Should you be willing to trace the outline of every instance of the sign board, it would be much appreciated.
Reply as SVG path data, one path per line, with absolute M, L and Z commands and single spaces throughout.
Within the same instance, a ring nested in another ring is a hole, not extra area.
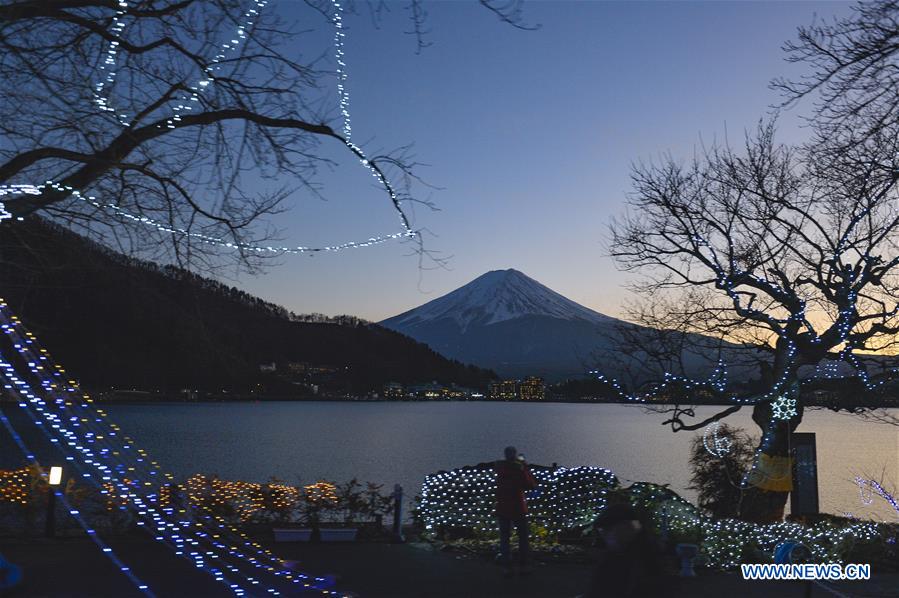
M 793 433 L 790 438 L 793 467 L 793 486 L 791 496 L 791 515 L 804 515 L 817 514 L 819 510 L 818 481 L 817 477 L 816 442 L 814 433 Z

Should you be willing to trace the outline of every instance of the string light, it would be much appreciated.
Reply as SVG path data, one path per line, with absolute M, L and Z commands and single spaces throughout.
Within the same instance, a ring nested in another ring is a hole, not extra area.
M 417 236 L 416 232 L 408 231 L 367 239 L 363 241 L 352 241 L 336 245 L 314 247 L 300 246 L 293 247 L 285 246 L 259 246 L 247 243 L 234 243 L 218 237 L 190 231 L 182 228 L 175 228 L 145 216 L 137 216 L 112 203 L 103 203 L 96 196 L 83 194 L 75 188 L 49 181 L 41 186 L 19 185 L 0 186 L 0 198 L 8 194 L 19 194 L 40 195 L 46 188 L 67 193 L 79 200 L 89 203 L 95 207 L 110 211 L 123 218 L 138 224 L 154 227 L 160 232 L 183 235 L 204 243 L 228 249 L 236 249 L 257 253 L 297 254 L 323 252 L 335 252 L 348 249 L 368 247 L 396 239 Z
M 538 487 L 529 494 L 528 504 L 531 519 L 539 521 L 551 534 L 592 522 L 605 506 L 607 493 L 618 486 L 618 479 L 608 470 L 595 467 L 561 468 L 554 470 L 547 468 L 531 467 Z M 492 531 L 496 526 L 494 512 L 495 503 L 496 473 L 492 467 L 468 467 L 427 476 L 422 488 L 420 511 L 426 529 L 430 530 L 445 526 L 469 527 L 481 531 Z
M 6 502 L 26 506 L 29 502 L 32 472 L 28 467 L 15 470 L 7 471 L 0 470 L 0 502 Z
M 781 399 L 787 385 L 794 383 L 796 357 L 798 350 L 795 341 L 788 336 L 783 326 L 797 321 L 804 327 L 807 340 L 815 344 L 821 344 L 822 340 L 806 316 L 807 302 L 797 298 L 799 309 L 785 318 L 780 318 L 748 305 L 744 305 L 742 297 L 736 290 L 742 280 L 748 279 L 767 288 L 772 295 L 779 296 L 788 294 L 777 282 L 758 276 L 739 267 L 734 256 L 729 257 L 729 269 L 725 268 L 715 248 L 702 235 L 694 234 L 690 237 L 697 251 L 707 249 L 710 268 L 716 275 L 715 286 L 726 293 L 733 303 L 734 310 L 746 317 L 757 316 L 771 323 L 779 340 L 786 344 L 784 356 L 785 366 L 766 394 L 758 397 L 742 397 L 732 394 L 725 399 L 737 404 L 750 404 Z M 858 289 L 852 286 L 856 275 L 850 272 L 846 281 L 845 293 L 847 306 L 839 309 L 834 322 L 838 336 L 830 346 L 841 347 L 838 358 L 852 366 L 866 389 L 874 390 L 886 383 L 886 379 L 873 383 L 864 366 L 853 352 L 856 343 L 851 336 L 852 327 L 858 323 L 857 311 Z M 698 380 L 665 372 L 662 381 L 646 392 L 638 395 L 626 393 L 619 382 L 596 371 L 588 372 L 612 386 L 622 399 L 631 402 L 649 402 L 668 387 L 678 385 L 687 390 L 705 388 L 718 394 L 726 394 L 726 367 L 720 360 L 708 380 Z M 789 419 L 795 407 L 795 396 L 793 400 L 792 406 L 786 398 L 781 403 L 777 412 Z M 835 268 L 846 239 L 845 235 L 837 244 L 830 265 L 831 269 Z M 899 304 L 884 315 L 891 318 L 899 313 Z M 872 209 L 869 205 L 855 219 L 856 223 Z M 891 368 L 889 373 L 899 373 L 899 368 Z M 846 278 L 841 270 L 840 275 Z
M 335 32 L 334 41 L 338 83 L 337 87 L 342 121 L 343 136 L 336 136 L 356 157 L 361 165 L 375 178 L 388 195 L 402 227 L 402 232 L 372 237 L 361 240 L 318 246 L 268 246 L 229 241 L 220 237 L 198 233 L 163 223 L 149 217 L 132 213 L 112 202 L 104 202 L 71 186 L 52 181 L 38 185 L 24 184 L 0 186 L 0 221 L 13 217 L 5 208 L 3 197 L 9 195 L 39 195 L 46 189 L 63 193 L 102 209 L 112 212 L 130 222 L 154 228 L 160 232 L 180 235 L 226 249 L 236 249 L 252 253 L 300 254 L 338 251 L 369 247 L 397 239 L 418 237 L 419 233 L 413 229 L 401 205 L 401 199 L 383 172 L 351 138 L 352 129 L 347 88 L 347 74 L 344 49 L 343 8 L 339 1 L 331 0 L 335 10 L 333 21 Z M 181 103 L 173 107 L 174 115 L 158 126 L 174 129 L 182 119 L 181 113 L 192 110 L 192 105 L 198 102 L 201 94 L 215 80 L 213 73 L 221 68 L 221 61 L 247 38 L 246 31 L 252 27 L 269 0 L 254 0 L 254 7 L 243 14 L 247 20 L 236 30 L 235 37 L 222 44 L 218 52 L 204 69 L 205 77 L 192 86 L 190 95 L 181 98 Z M 102 65 L 107 77 L 95 86 L 95 100 L 103 111 L 115 112 L 106 99 L 105 89 L 115 81 L 115 58 L 118 42 L 111 42 Z M 118 35 L 124 26 L 120 18 L 125 12 L 128 3 L 122 0 L 113 22 L 113 31 Z M 111 65 L 107 72 L 106 65 Z
M 231 584 L 218 569 L 207 565 L 205 555 L 215 553 L 199 550 L 202 536 L 200 532 L 190 529 L 191 521 L 166 522 L 149 498 L 136 494 L 140 489 L 131 479 L 120 480 L 109 475 L 112 471 L 109 466 L 96 459 L 103 454 L 101 449 L 100 454 L 88 447 L 77 445 L 78 437 L 59 423 L 66 419 L 51 415 L 42 421 L 37 414 L 47 414 L 48 403 L 31 394 L 28 383 L 16 377 L 11 364 L 0 363 L 8 383 L 3 387 L 21 396 L 28 401 L 19 403 L 25 412 L 50 441 L 64 451 L 66 444 L 73 445 L 84 454 L 84 458 L 79 460 L 72 456 L 65 457 L 81 471 L 84 478 L 96 482 L 97 475 L 91 469 L 98 469 L 102 475 L 102 479 L 118 485 L 124 494 L 128 495 L 134 504 L 139 526 L 151 525 L 156 527 L 156 539 L 173 545 L 177 550 L 176 554 L 186 554 L 193 559 L 195 566 L 211 573 L 221 582 Z M 90 432 L 85 435 L 87 444 L 103 437 Z M 236 595 L 242 595 L 244 591 L 231 583 Z M 52 429 L 62 433 L 62 440 L 53 434 Z M 95 530 L 87 529 L 88 535 L 96 535 Z M 122 566 L 121 571 L 127 573 L 130 569 Z M 29 407 L 29 403 L 34 403 L 34 411 Z
M 861 499 L 864 505 L 869 505 L 873 503 L 873 493 L 875 493 L 885 500 L 896 512 L 898 518 L 899 516 L 899 501 L 876 480 L 869 480 L 858 476 L 854 479 L 859 488 Z
M 638 482 L 624 489 L 631 504 L 648 514 L 653 525 L 681 535 L 698 536 L 701 550 L 713 568 L 731 569 L 750 558 L 758 560 L 756 551 L 773 556 L 778 546 L 787 541 L 794 541 L 807 546 L 814 560 L 823 563 L 843 563 L 853 542 L 888 542 L 893 536 L 889 526 L 872 522 L 857 522 L 841 527 L 823 520 L 811 526 L 785 522 L 764 525 L 730 519 L 715 520 L 702 516 L 699 509 L 668 489 L 654 484 Z M 619 489 L 618 479 L 609 470 L 592 467 L 552 470 L 534 467 L 533 472 L 539 487 L 528 499 L 529 518 L 544 526 L 551 534 L 590 525 L 606 506 L 608 492 Z M 490 467 L 466 467 L 427 476 L 422 487 L 421 514 L 427 530 L 434 532 L 444 528 L 463 527 L 482 532 L 497 532 L 495 512 L 496 475 Z
M 859 492 L 861 503 L 867 506 L 873 504 L 873 491 L 865 479 L 857 476 L 855 480 L 859 490 Z
M 352 126 L 349 108 L 349 93 L 346 85 L 347 77 L 346 64 L 344 60 L 343 8 L 339 0 L 331 0 L 334 10 L 333 22 L 335 29 L 334 43 L 335 49 L 335 58 L 337 65 L 337 85 L 340 111 L 343 121 L 343 142 L 357 157 L 361 165 L 367 169 L 370 173 L 387 192 L 398 216 L 403 230 L 400 236 L 415 237 L 418 233 L 412 229 L 405 212 L 401 209 L 399 197 L 382 171 L 366 154 L 363 149 L 352 141 Z
M 339 107 L 343 124 L 343 133 L 347 142 L 351 142 L 352 130 L 349 108 L 349 96 L 346 87 L 347 79 L 346 64 L 344 61 L 344 39 L 342 7 L 338 0 L 332 0 L 332 4 L 335 10 L 333 21 L 335 31 L 334 35 L 335 61 L 337 65 L 337 86 L 339 101 Z
M 685 390 L 700 390 L 705 389 L 717 394 L 726 392 L 727 380 L 726 366 L 724 362 L 719 361 L 706 380 L 699 380 L 684 376 L 679 376 L 669 372 L 665 372 L 662 377 L 662 381 L 656 384 L 649 390 L 640 394 L 627 393 L 622 385 L 617 379 L 604 375 L 598 370 L 591 370 L 587 373 L 592 375 L 598 380 L 610 386 L 620 398 L 628 402 L 652 402 L 661 394 L 670 388 L 681 388 Z M 748 402 L 733 395 L 730 400 L 736 402 Z
M 720 426 L 720 422 L 714 422 L 706 427 L 704 431 L 702 441 L 707 452 L 720 459 L 729 453 L 731 446 L 731 440 L 726 437 L 719 437 L 718 432 Z
M 318 588 L 332 597 L 339 594 L 321 587 L 329 581 L 285 570 L 280 561 L 256 544 L 248 542 L 246 535 L 226 526 L 222 519 L 201 511 L 194 512 L 205 522 L 194 521 L 185 510 L 177 511 L 159 506 L 159 494 L 152 488 L 164 477 L 171 480 L 171 474 L 161 474 L 157 464 L 148 458 L 145 451 L 135 448 L 133 441 L 121 435 L 116 425 L 105 423 L 105 413 L 90 406 L 90 399 L 81 393 L 73 381 L 65 380 L 65 371 L 53 364 L 45 350 L 39 348 L 33 335 L 25 330 L 15 316 L 7 316 L 8 306 L 0 301 L 0 327 L 31 372 L 40 382 L 42 392 L 52 398 L 46 401 L 30 390 L 30 385 L 17 375 L 11 363 L 0 362 L 0 374 L 6 390 L 22 397 L 19 404 L 40 430 L 61 450 L 72 453 L 66 458 L 105 493 L 104 484 L 114 484 L 121 495 L 128 498 L 130 508 L 140 520 L 138 524 L 175 550 L 175 554 L 190 559 L 196 567 L 208 572 L 238 595 L 244 595 L 248 588 L 261 584 L 259 580 L 228 561 L 234 559 L 291 584 L 297 584 L 306 589 Z M 243 538 L 236 543 L 223 544 L 222 533 Z M 244 579 L 246 585 L 235 583 L 227 578 L 232 575 Z M 267 591 L 275 595 L 281 594 L 271 585 Z M 122 437 L 120 445 L 113 443 Z
M 203 558 L 202 554 L 212 554 L 208 552 L 202 553 L 204 552 L 193 551 L 195 552 L 191 552 L 191 556 L 198 557 L 197 567 L 205 568 L 205 565 L 202 560 Z M 193 525 L 190 521 L 181 522 L 184 524 L 187 525 Z M 183 544 L 183 539 L 179 538 L 179 542 Z M 203 533 L 205 534 L 201 534 L 203 537 L 208 536 L 208 534 Z M 195 546 L 197 543 L 196 541 L 192 541 L 192 542 Z M 140 512 L 140 514 L 145 514 L 144 512 Z M 143 459 L 138 459 L 139 462 Z M 39 424 L 40 426 L 40 422 L 35 422 Z M 217 536 L 212 536 L 215 537 L 219 537 Z M 128 469 L 132 469 L 134 468 L 130 468 Z M 141 525 L 140 522 L 139 525 Z M 188 541 L 190 541 L 189 538 Z M 126 482 L 127 484 L 127 479 Z M 127 488 L 126 491 L 127 493 Z M 133 498 L 133 493 L 132 496 Z M 161 538 L 156 538 L 159 539 Z M 308 585 L 310 584 L 305 584 Z
M 806 302 L 799 299 L 799 310 L 783 319 L 743 304 L 741 295 L 737 292 L 738 282 L 747 278 L 769 288 L 772 295 L 783 295 L 787 292 L 776 283 L 740 269 L 732 257 L 729 271 L 724 268 L 714 248 L 701 235 L 692 235 L 697 250 L 708 249 L 710 267 L 716 274 L 716 288 L 725 291 L 733 303 L 735 312 L 747 317 L 753 315 L 770 322 L 785 350 L 782 354 L 784 363 L 778 376 L 765 394 L 743 397 L 726 391 L 726 366 L 720 360 L 708 380 L 698 380 L 665 372 L 661 381 L 644 393 L 634 394 L 626 392 L 619 382 L 596 371 L 589 373 L 610 386 L 625 402 L 655 402 L 669 388 L 679 387 L 684 390 L 705 389 L 715 394 L 722 395 L 730 402 L 740 405 L 751 405 L 767 402 L 771 403 L 771 419 L 763 429 L 762 441 L 755 451 L 752 465 L 740 485 L 745 489 L 753 478 L 770 478 L 769 473 L 758 466 L 765 460 L 766 467 L 781 468 L 789 458 L 764 454 L 770 447 L 778 426 L 798 415 L 798 399 L 801 385 L 813 379 L 800 380 L 796 374 L 798 349 L 796 343 L 786 332 L 790 323 L 799 322 L 805 329 L 804 336 L 815 345 L 823 341 L 806 317 Z M 838 337 L 831 342 L 831 347 L 841 347 L 837 358 L 851 365 L 864 388 L 872 392 L 888 382 L 888 376 L 874 383 L 861 360 L 853 353 L 857 342 L 852 336 L 852 329 L 858 322 L 857 303 L 859 290 L 852 286 L 856 276 L 851 272 L 846 280 L 845 296 L 847 305 L 839 309 L 833 325 Z M 899 313 L 899 304 L 884 316 L 892 317 Z M 831 266 L 838 262 L 840 247 L 839 242 Z M 716 450 L 710 450 L 707 437 L 703 437 L 706 449 L 714 455 Z M 899 368 L 890 368 L 890 376 L 899 373 Z M 831 366 L 828 378 L 837 372 L 836 367 Z M 815 369 L 816 374 L 821 373 L 820 362 Z
M 105 56 L 101 56 L 101 61 L 99 67 L 101 78 L 94 86 L 94 100 L 100 110 L 114 115 L 120 125 L 129 126 L 126 114 L 118 112 L 111 104 L 107 88 L 111 88 L 114 84 L 116 76 L 115 64 L 120 42 L 112 38 L 108 43 Z M 120 0 L 109 30 L 114 37 L 118 37 L 124 29 L 123 17 L 129 4 L 126 0 Z
M 209 64 L 204 67 L 204 78 L 198 81 L 195 85 L 190 87 L 191 93 L 186 96 L 181 96 L 181 103 L 173 107 L 174 115 L 158 126 L 172 129 L 176 128 L 176 124 L 182 120 L 182 113 L 193 109 L 192 105 L 198 103 L 201 93 L 207 89 L 215 80 L 214 72 L 221 69 L 221 61 L 225 59 L 229 53 L 235 52 L 240 45 L 241 41 L 247 38 L 246 31 L 251 28 L 267 4 L 269 0 L 254 0 L 255 8 L 249 8 L 243 15 L 245 19 L 244 23 L 237 28 L 234 35 L 237 39 L 231 38 L 221 44 L 218 51 Z
M 315 584 L 306 582 L 307 576 L 279 570 L 218 541 L 219 535 L 193 529 L 193 522 L 167 519 L 173 509 L 158 509 L 159 494 L 141 494 L 153 482 L 136 480 L 138 469 L 151 476 L 160 473 L 154 461 L 148 470 L 144 451 L 138 450 L 135 460 L 111 459 L 122 455 L 122 449 L 132 448 L 133 442 L 126 438 L 119 450 L 107 440 L 118 433 L 115 426 L 100 433 L 77 430 L 84 424 L 92 428 L 103 421 L 104 414 L 97 409 L 98 417 L 79 417 L 70 413 L 70 408 L 87 408 L 88 398 L 84 396 L 84 402 L 74 403 L 61 395 L 79 392 L 71 380 L 60 385 L 52 378 L 65 373 L 60 367 L 48 377 L 41 362 L 49 359 L 46 355 L 34 355 L 28 346 L 34 343 L 34 338 L 16 338 L 21 325 L 13 315 L 3 326 L 4 332 L 14 338 L 14 347 L 26 361 L 32 374 L 38 377 L 43 392 L 58 395 L 49 403 L 30 391 L 29 384 L 17 375 L 11 363 L 0 362 L 6 389 L 22 396 L 20 405 L 53 443 L 66 451 L 75 450 L 67 458 L 83 471 L 83 477 L 96 482 L 104 494 L 120 494 L 119 507 L 133 509 L 141 518 L 148 517 L 150 521 L 139 521 L 142 526 L 149 522 L 155 529 L 156 539 L 171 544 L 179 555 L 188 556 L 198 568 L 206 570 L 240 596 L 247 591 L 225 576 L 240 573 L 236 567 L 226 565 L 227 575 L 217 566 L 209 566 L 203 552 L 192 550 L 205 542 L 217 549 L 227 549 L 229 554 L 307 588 L 315 588 Z M 79 190 L 51 181 L 41 185 L 7 185 L 0 187 L 0 198 L 13 194 L 39 194 L 48 188 L 71 195 L 96 207 L 111 210 L 121 217 L 171 233 L 178 233 L 225 247 L 254 251 L 301 253 L 315 251 L 330 251 L 367 246 L 397 238 L 415 236 L 399 204 L 399 198 L 382 172 L 350 139 L 351 129 L 345 85 L 346 73 L 343 57 L 342 6 L 334 1 L 337 16 L 335 23 L 338 59 L 340 101 L 346 139 L 341 139 L 388 192 L 404 227 L 402 233 L 324 247 L 257 247 L 247 244 L 229 243 L 223 239 L 174 228 L 146 217 L 132 214 L 113 204 L 100 202 L 96 197 L 82 194 Z M 237 33 L 238 39 L 225 43 L 206 71 L 207 78 L 199 82 L 186 102 L 174 107 L 174 116 L 166 121 L 166 127 L 174 128 L 181 119 L 181 112 L 192 109 L 189 104 L 199 101 L 199 93 L 213 81 L 212 71 L 218 70 L 225 50 L 233 50 L 246 36 L 241 27 Z M 121 124 L 128 125 L 108 101 L 108 89 L 114 83 L 116 46 L 120 45 L 116 42 L 109 45 L 100 71 L 107 76 L 95 86 L 95 101 L 103 112 L 115 112 Z M 118 35 L 124 26 L 121 18 L 128 3 L 121 1 L 113 23 L 113 33 Z M 256 0 L 256 7 L 245 13 L 248 28 L 253 24 L 252 16 L 257 15 L 267 2 Z M 0 220 L 12 218 L 4 202 L 0 201 Z M 259 553 L 279 564 L 268 552 L 253 544 Z M 252 577 L 245 580 L 255 586 L 261 582 Z M 200 515 L 206 522 L 218 518 Z M 105 445 L 97 452 L 92 444 Z M 267 592 L 278 595 L 278 591 L 270 587 Z M 325 578 L 314 578 L 315 583 L 325 582 Z M 332 591 L 322 590 L 326 595 L 337 595 Z M 205 551 L 216 559 L 216 551 Z M 215 526 L 225 529 L 220 520 Z M 165 496 L 170 499 L 170 486 Z
M 114 565 L 119 570 L 126 576 L 141 593 L 152 598 L 154 594 L 149 588 L 149 586 L 136 576 L 121 560 L 112 549 L 88 524 L 80 512 L 71 505 L 64 492 L 60 492 L 51 487 L 47 491 L 56 492 L 56 498 L 73 519 L 79 524 L 88 536 Z M 30 487 L 31 472 L 43 470 L 33 453 L 27 446 L 21 436 L 15 429 L 4 412 L 0 409 L 0 421 L 3 425 L 25 457 L 31 464 L 31 470 L 25 469 L 9 472 L 0 472 L 15 475 L 11 476 L 7 475 L 6 480 L 14 479 L 24 474 Z M 5 488 L 0 485 L 0 499 Z M 27 505 L 27 499 L 17 501 Z M 4 476 L 0 475 L 0 483 L 4 482 Z

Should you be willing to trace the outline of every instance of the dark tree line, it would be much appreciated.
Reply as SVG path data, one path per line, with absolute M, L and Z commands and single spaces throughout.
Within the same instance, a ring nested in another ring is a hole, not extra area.
M 99 390 L 111 387 L 176 392 L 183 388 L 244 393 L 263 382 L 268 394 L 292 395 L 307 392 L 292 384 L 281 367 L 274 377 L 260 373 L 260 364 L 275 362 L 283 366 L 292 362 L 331 367 L 335 370 L 327 382 L 334 391 L 358 393 L 381 389 L 387 382 L 420 383 L 434 380 L 485 389 L 493 373 L 446 359 L 424 345 L 402 335 L 352 317 L 294 316 L 284 309 L 223 284 L 174 267 L 163 267 L 113 253 L 56 225 L 29 218 L 0 238 L 0 278 L 3 282 L 2 296 L 65 368 L 88 389 Z

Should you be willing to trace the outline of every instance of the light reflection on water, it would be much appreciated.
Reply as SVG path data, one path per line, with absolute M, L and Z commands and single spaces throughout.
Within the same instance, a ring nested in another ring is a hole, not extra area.
M 644 480 L 667 485 L 691 500 L 696 495 L 689 490 L 689 444 L 695 432 L 675 433 L 660 425 L 665 416 L 645 413 L 641 407 L 625 405 L 486 403 L 367 403 L 301 402 L 293 403 L 225 403 L 112 405 L 106 409 L 114 420 L 168 470 L 183 478 L 197 472 L 216 474 L 224 478 L 263 481 L 273 476 L 294 483 L 328 479 L 342 482 L 354 477 L 386 484 L 402 483 L 408 496 L 419 491 L 424 476 L 435 471 L 499 459 L 505 446 L 514 444 L 533 463 L 567 466 L 594 465 L 612 469 L 623 482 Z M 899 428 L 862 421 L 854 417 L 822 410 L 807 410 L 798 432 L 816 432 L 821 510 L 896 521 L 899 517 L 878 497 L 869 507 L 863 504 L 853 478 L 859 474 L 885 475 L 888 486 L 899 490 Z M 758 436 L 747 407 L 725 420 Z M 715 407 L 699 407 L 697 417 L 715 413 Z

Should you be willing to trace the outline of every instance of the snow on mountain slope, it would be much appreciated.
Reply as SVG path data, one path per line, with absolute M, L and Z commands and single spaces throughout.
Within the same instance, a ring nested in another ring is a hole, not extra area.
M 382 322 L 387 327 L 399 330 L 407 329 L 450 318 L 463 332 L 473 325 L 485 326 L 528 316 L 544 316 L 570 321 L 581 321 L 594 324 L 613 324 L 616 320 L 574 302 L 514 269 L 507 269 L 488 272 L 456 290 L 416 308 Z
M 416 308 L 383 321 L 380 325 L 411 337 L 447 357 L 467 363 L 489 368 L 503 376 L 518 377 L 537 374 L 552 381 L 581 376 L 588 370 L 608 368 L 607 356 L 615 352 L 622 327 L 636 326 L 591 310 L 570 300 L 514 269 L 489 272 L 458 289 Z M 718 353 L 706 355 L 686 353 L 682 357 L 690 375 L 704 374 L 717 363 Z M 646 371 L 648 375 L 659 376 L 663 373 Z M 617 372 L 605 371 L 614 377 Z

